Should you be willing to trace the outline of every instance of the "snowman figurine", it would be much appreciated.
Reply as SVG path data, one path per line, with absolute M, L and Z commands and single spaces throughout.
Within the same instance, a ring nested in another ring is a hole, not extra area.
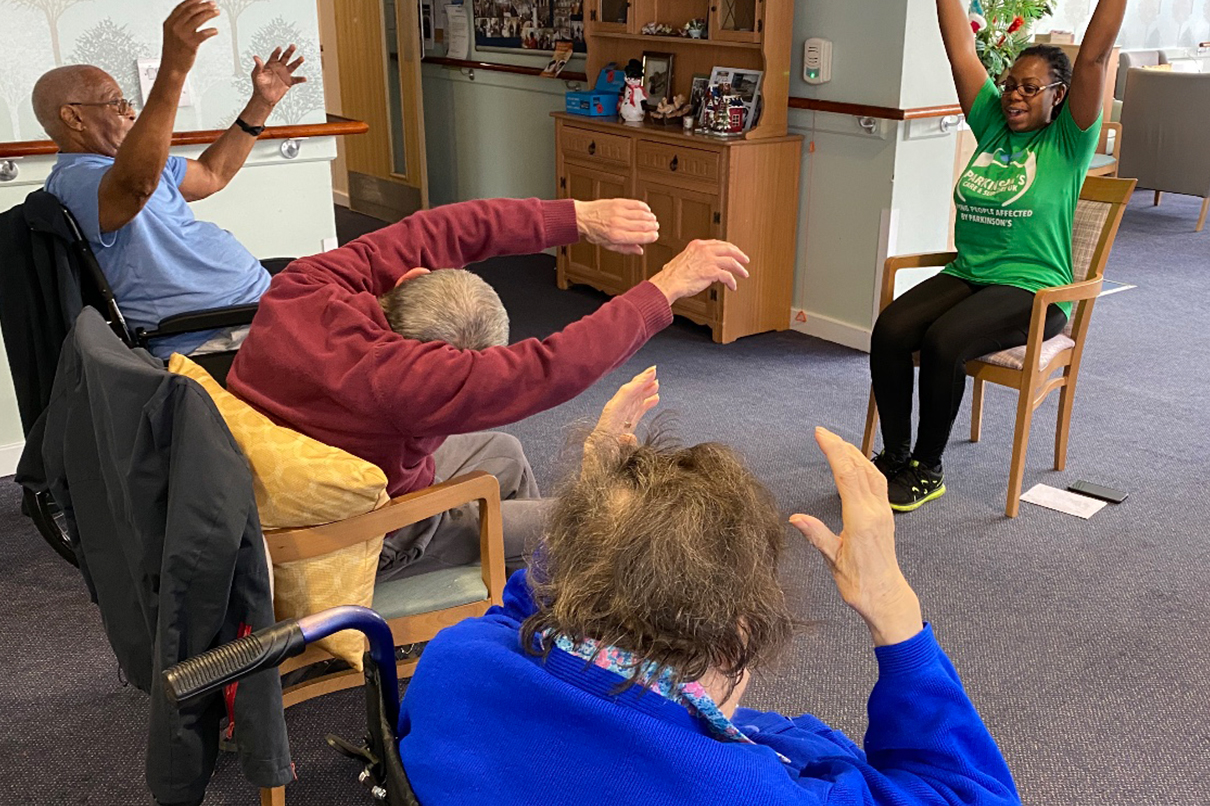
M 643 86 L 643 73 L 641 63 L 636 59 L 631 59 L 625 69 L 625 85 L 619 100 L 618 114 L 625 122 L 637 124 L 642 122 L 645 116 L 643 103 L 648 96 Z

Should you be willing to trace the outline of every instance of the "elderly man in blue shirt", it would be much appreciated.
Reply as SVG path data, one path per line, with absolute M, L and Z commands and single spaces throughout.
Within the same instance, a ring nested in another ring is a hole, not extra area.
M 164 37 L 160 69 L 141 115 L 137 116 L 115 80 L 100 68 L 84 65 L 62 66 L 43 75 L 32 90 L 35 114 L 61 152 L 45 186 L 67 206 L 79 221 L 129 323 L 152 330 L 162 319 L 182 313 L 257 302 L 269 285 L 269 273 L 230 233 L 211 223 L 197 220 L 187 203 L 208 197 L 226 186 L 243 165 L 271 112 L 291 87 L 307 79 L 293 75 L 304 59 L 293 59 L 295 46 L 277 50 L 264 62 L 257 56 L 252 74 L 253 95 L 235 123 L 195 160 L 168 155 L 180 95 L 201 43 L 218 33 L 215 28 L 201 28 L 220 14 L 216 4 L 207 0 L 186 0 L 175 7 L 163 25 Z M 173 352 L 198 353 L 237 347 L 245 329 L 206 331 L 163 338 L 151 343 L 152 352 L 164 358 Z

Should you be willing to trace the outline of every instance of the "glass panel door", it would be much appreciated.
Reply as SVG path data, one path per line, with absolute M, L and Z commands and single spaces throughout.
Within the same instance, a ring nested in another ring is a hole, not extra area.
M 764 2 L 760 0 L 714 0 L 711 9 L 711 25 L 713 38 L 730 41 L 759 43 L 762 39 Z

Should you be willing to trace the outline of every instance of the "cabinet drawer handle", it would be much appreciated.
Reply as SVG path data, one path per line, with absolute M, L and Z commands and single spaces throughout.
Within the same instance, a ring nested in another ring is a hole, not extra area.
M 587 150 L 589 155 L 595 155 L 596 151 L 596 145 L 595 141 L 591 141 L 589 145 Z
M 678 167 L 678 163 L 679 157 L 674 155 L 674 156 L 669 164 L 670 171 L 676 171 Z

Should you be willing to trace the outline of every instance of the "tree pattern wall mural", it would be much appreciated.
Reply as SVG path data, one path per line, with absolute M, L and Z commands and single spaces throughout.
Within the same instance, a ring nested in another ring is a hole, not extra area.
M 302 56 L 306 61 L 296 74 L 307 76 L 307 82 L 294 86 L 277 106 L 269 121 L 279 125 L 293 125 L 303 122 L 309 114 L 324 111 L 324 98 L 322 85 L 315 77 L 319 75 L 320 59 L 318 42 L 301 31 L 299 27 L 279 16 L 260 28 L 254 33 L 244 54 L 238 78 L 233 82 L 241 99 L 249 98 L 252 92 L 251 73 L 254 65 L 253 56 L 257 55 L 264 59 L 277 47 L 293 44 L 297 47 L 296 58 Z M 238 114 L 239 108 L 232 115 Z
M 127 30 L 127 25 L 119 26 L 111 19 L 104 19 L 88 30 L 78 39 L 68 61 L 72 64 L 90 64 L 101 68 L 115 78 L 122 90 L 124 97 L 137 102 L 141 100 L 137 61 L 151 51 L 148 45 L 139 41 Z
M 28 98 L 33 85 L 41 74 L 55 66 L 49 35 L 39 15 L 29 10 L 0 2 L 0 11 L 9 24 L 27 26 L 25 35 L 12 37 L 0 44 L 0 101 L 7 113 L 0 116 L 0 137 L 8 133 L 4 139 L 15 140 L 39 139 L 44 135 L 34 119 Z
M 29 96 L 37 79 L 46 71 L 62 63 L 94 63 L 115 77 L 126 96 L 141 106 L 143 98 L 138 82 L 137 61 L 160 56 L 162 22 L 178 0 L 0 0 L 0 17 L 6 24 L 0 31 L 0 142 L 46 138 L 33 114 Z M 216 0 L 222 13 L 213 23 L 220 35 L 202 45 L 189 79 L 193 106 L 180 109 L 175 127 L 179 130 L 226 128 L 248 99 L 253 52 L 266 58 L 275 46 L 296 43 L 307 60 L 300 72 L 310 79 L 290 92 L 271 119 L 272 124 L 321 122 L 325 119 L 318 36 L 318 16 L 314 0 Z
M 12 0 L 15 4 L 41 10 L 45 15 L 49 29 L 54 62 L 57 65 L 62 64 L 59 28 L 59 22 L 64 13 L 71 7 L 86 0 Z
M 216 0 L 217 5 L 225 14 L 230 27 L 231 54 L 234 74 L 238 75 L 241 70 L 240 43 L 238 30 L 238 20 L 241 14 L 251 5 L 262 0 Z

